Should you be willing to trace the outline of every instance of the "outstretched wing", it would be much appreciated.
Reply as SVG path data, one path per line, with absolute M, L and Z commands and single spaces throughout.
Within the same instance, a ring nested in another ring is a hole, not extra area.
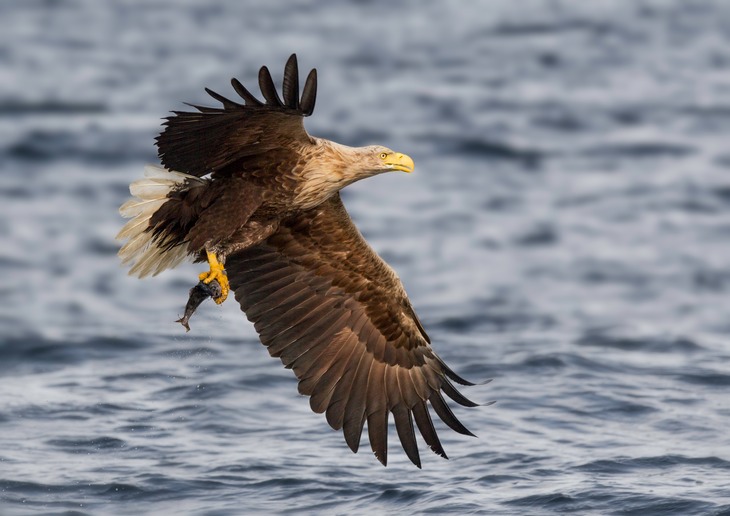
M 259 72 L 259 86 L 266 102 L 261 102 L 236 79 L 231 80 L 233 88 L 243 100 L 243 104 L 232 101 L 206 88 L 208 94 L 222 103 L 223 108 L 212 108 L 192 105 L 198 112 L 173 111 L 174 115 L 166 118 L 163 131 L 156 139 L 160 160 L 166 168 L 200 177 L 211 172 L 217 174 L 225 173 L 225 168 L 239 161 L 277 149 L 286 148 L 293 144 L 312 141 L 303 126 L 303 117 L 311 115 L 315 106 L 317 83 L 316 69 L 311 70 L 307 78 L 300 99 L 299 92 L 299 77 L 297 59 L 294 53 L 286 63 L 283 80 L 283 101 L 279 96 L 267 67 L 262 67 Z
M 322 205 L 283 223 L 278 231 L 261 244 L 228 256 L 226 270 L 235 296 L 272 356 L 279 357 L 287 368 L 292 368 L 299 381 L 299 393 L 310 396 L 311 409 L 318 413 L 325 412 L 328 423 L 336 430 L 343 429 L 345 439 L 352 451 L 357 452 L 363 427 L 367 420 L 370 444 L 377 458 L 385 465 L 387 461 L 387 438 L 389 413 L 393 414 L 399 439 L 410 460 L 420 468 L 420 461 L 413 424 L 414 420 L 424 440 L 434 452 L 446 458 L 429 414 L 428 402 L 439 417 L 456 432 L 473 436 L 454 415 L 444 400 L 442 391 L 462 406 L 476 406 L 455 389 L 451 380 L 464 385 L 473 385 L 452 372 L 434 352 L 398 278 L 392 270 L 368 245 L 350 219 L 338 195 Z

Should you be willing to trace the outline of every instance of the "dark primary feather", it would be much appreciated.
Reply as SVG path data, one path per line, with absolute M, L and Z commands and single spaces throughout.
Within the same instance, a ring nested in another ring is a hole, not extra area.
M 474 406 L 448 381 L 466 382 L 448 368 L 433 351 L 398 278 L 367 244 L 352 223 L 338 195 L 319 207 L 282 222 L 277 232 L 260 244 L 230 255 L 225 263 L 228 277 L 237 299 L 272 355 L 280 357 L 286 367 L 291 367 L 299 380 L 300 393 L 311 396 L 310 403 L 314 412 L 324 412 L 328 422 L 334 429 L 342 429 L 348 447 L 357 452 L 365 422 L 371 447 L 378 460 L 387 464 L 387 438 L 389 413 L 393 416 L 398 437 L 409 459 L 420 468 L 420 460 L 415 434 L 416 427 L 427 445 L 437 454 L 446 457 L 429 414 L 428 403 L 445 423 L 457 432 L 472 435 L 458 420 L 443 400 L 441 390 L 461 405 Z
M 260 68 L 259 75 L 259 86 L 262 93 L 267 102 L 267 105 L 277 107 L 284 107 L 284 105 L 280 99 L 270 73 L 267 67 L 265 66 Z
M 232 101 L 213 91 L 208 88 L 205 88 L 206 93 L 207 93 L 213 98 L 217 100 L 223 104 L 225 110 L 233 110 L 245 107 L 238 103 Z
M 287 62 L 284 72 L 282 89 L 284 101 L 280 98 L 268 68 L 264 66 L 259 70 L 259 87 L 266 102 L 261 102 L 236 79 L 231 80 L 232 88 L 244 100 L 243 104 L 231 100 L 209 89 L 205 90 L 210 96 L 221 103 L 223 107 L 215 108 L 192 105 L 198 112 L 174 111 L 172 116 L 166 118 L 163 131 L 156 139 L 159 157 L 166 168 L 201 177 L 209 173 L 224 175 L 233 172 L 242 172 L 241 160 L 270 152 L 296 148 L 303 142 L 312 142 L 304 128 L 302 118 L 312 114 L 316 98 L 316 69 L 309 73 L 300 97 L 297 59 L 294 53 Z
M 263 103 L 261 102 L 242 85 L 238 79 L 232 77 L 231 84 L 235 91 L 240 96 L 244 99 L 247 106 L 252 106 L 254 107 L 263 105 Z
M 295 110 L 299 108 L 299 90 L 298 65 L 295 55 L 292 55 L 288 60 L 285 66 L 282 89 L 283 93 L 284 101 L 287 107 Z
M 312 114 L 313 112 L 316 101 L 317 83 L 317 73 L 316 69 L 312 69 L 308 75 L 303 90 L 300 102 L 300 109 L 304 117 Z

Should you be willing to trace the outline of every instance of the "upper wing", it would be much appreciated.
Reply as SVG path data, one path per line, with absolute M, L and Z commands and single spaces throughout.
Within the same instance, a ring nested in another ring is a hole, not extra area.
M 425 441 L 436 454 L 446 457 L 435 430 L 427 406 L 427 402 L 447 425 L 459 433 L 473 435 L 458 421 L 445 402 L 441 391 L 463 406 L 476 406 L 455 389 L 450 379 L 463 385 L 473 385 L 452 372 L 434 352 L 398 278 L 392 270 L 368 245 L 350 219 L 338 195 L 333 199 L 299 217 L 283 222 L 279 230 L 262 244 L 228 256 L 225 268 L 235 296 L 272 356 L 280 357 L 287 368 L 292 368 L 299 380 L 299 393 L 311 396 L 310 406 L 317 413 L 326 412 L 327 421 L 335 430 L 342 428 L 349 448 L 357 452 L 365 420 L 371 446 L 377 458 L 386 465 L 389 412 L 393 414 L 400 442 L 412 462 L 421 467 L 413 426 L 413 418 Z
M 303 126 L 303 117 L 311 115 L 315 106 L 317 83 L 316 69 L 311 70 L 307 78 L 300 99 L 298 65 L 294 53 L 286 63 L 283 81 L 283 102 L 279 97 L 269 71 L 264 65 L 259 72 L 259 85 L 266 102 L 259 101 L 236 79 L 231 80 L 233 88 L 244 100 L 244 104 L 234 102 L 206 88 L 207 93 L 223 104 L 223 108 L 212 108 L 193 105 L 199 112 L 173 111 L 174 115 L 166 118 L 163 131 L 156 139 L 161 162 L 166 168 L 200 177 L 211 172 L 220 173 L 225 167 L 243 159 L 284 147 L 291 142 L 305 142 L 312 141 Z

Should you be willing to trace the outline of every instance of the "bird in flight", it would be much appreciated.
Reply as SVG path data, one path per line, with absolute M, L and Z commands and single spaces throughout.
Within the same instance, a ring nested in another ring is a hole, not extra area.
M 130 184 L 132 198 L 120 207 L 120 214 L 131 219 L 119 233 L 118 238 L 127 240 L 118 253 L 123 263 L 131 265 L 130 274 L 140 277 L 155 275 L 188 259 L 208 263 L 209 270 L 199 275 L 200 282 L 220 284 L 219 305 L 231 291 L 271 354 L 296 373 L 299 393 L 310 397 L 312 411 L 324 414 L 332 429 L 343 431 L 347 445 L 357 453 L 365 422 L 372 451 L 383 465 L 387 464 L 388 420 L 392 413 L 399 441 L 412 463 L 421 468 L 415 426 L 432 451 L 447 459 L 430 415 L 429 407 L 455 432 L 473 436 L 445 403 L 443 393 L 462 406 L 475 407 L 452 384 L 473 385 L 452 371 L 437 355 L 396 273 L 374 252 L 351 221 L 338 192 L 352 182 L 390 171 L 412 172 L 415 164 L 409 156 L 379 145 L 351 147 L 308 135 L 302 120 L 314 111 L 317 87 L 316 68 L 309 73 L 300 94 L 297 55 L 292 55 L 285 65 L 281 98 L 266 66 L 260 69 L 258 79 L 264 101 L 259 100 L 235 78 L 230 83 L 243 102 L 234 102 L 206 88 L 208 94 L 223 105 L 215 108 L 191 105 L 197 112 L 173 111 L 156 140 L 162 167 L 147 166 L 146 177 Z

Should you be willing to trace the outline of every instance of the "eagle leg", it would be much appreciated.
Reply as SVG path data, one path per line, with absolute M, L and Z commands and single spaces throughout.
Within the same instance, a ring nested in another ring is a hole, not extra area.
M 226 273 L 223 264 L 219 262 L 216 254 L 210 251 L 206 250 L 207 258 L 209 264 L 210 270 L 199 275 L 199 280 L 206 284 L 209 284 L 215 280 L 220 284 L 221 292 L 218 297 L 213 298 L 216 304 L 222 304 L 226 299 L 229 292 L 229 285 Z

